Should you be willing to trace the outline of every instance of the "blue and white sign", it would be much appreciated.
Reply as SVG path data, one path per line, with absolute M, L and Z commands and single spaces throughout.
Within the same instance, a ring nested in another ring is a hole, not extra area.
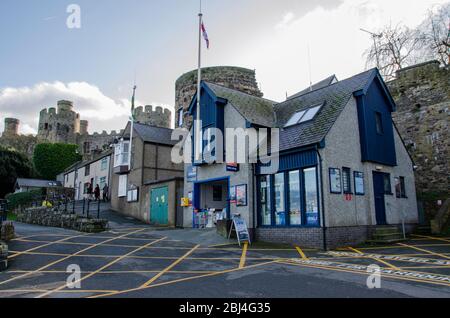
M 197 181 L 197 167 L 191 166 L 187 168 L 187 182 L 193 182 Z

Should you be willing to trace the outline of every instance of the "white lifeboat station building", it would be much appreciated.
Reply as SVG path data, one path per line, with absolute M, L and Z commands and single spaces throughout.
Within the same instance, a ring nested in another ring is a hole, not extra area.
M 313 248 L 330 248 L 367 241 L 378 226 L 405 224 L 409 231 L 418 223 L 418 214 L 413 163 L 393 122 L 391 114 L 396 110 L 396 105 L 377 69 L 373 69 L 341 81 L 333 76 L 279 103 L 207 82 L 201 82 L 200 111 L 203 155 L 200 161 L 193 157 L 198 144 L 193 125 L 183 151 L 190 147 L 192 161 L 185 164 L 184 199 L 183 217 L 184 227 L 214 227 L 226 223 L 229 228 L 232 217 L 238 215 L 246 221 L 253 239 L 272 242 L 294 243 Z M 195 94 L 188 111 L 195 120 L 197 114 L 197 99 Z

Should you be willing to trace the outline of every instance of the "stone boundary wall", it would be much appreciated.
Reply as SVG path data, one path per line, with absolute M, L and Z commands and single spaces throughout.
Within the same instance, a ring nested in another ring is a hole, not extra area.
M 10 221 L 4 221 L 0 229 L 0 240 L 3 241 L 7 242 L 15 238 L 15 229 L 14 224 Z
M 8 247 L 5 243 L 1 242 L 0 243 L 0 271 L 3 271 L 7 269 L 8 263 L 7 259 L 8 255 Z
M 55 227 L 69 229 L 87 233 L 99 233 L 109 229 L 108 221 L 103 219 L 88 219 L 78 215 L 68 214 L 64 214 L 64 212 L 60 211 L 56 208 L 51 208 L 40 207 L 36 208 L 30 208 L 17 212 L 17 222 L 51 227 Z

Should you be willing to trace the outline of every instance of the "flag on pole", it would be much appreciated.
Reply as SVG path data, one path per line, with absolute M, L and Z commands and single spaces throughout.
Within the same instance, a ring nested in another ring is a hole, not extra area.
M 207 32 L 206 33 L 206 29 L 203 22 L 201 24 L 201 28 L 203 36 L 206 42 L 207 48 L 208 50 L 210 45 L 210 44 Z

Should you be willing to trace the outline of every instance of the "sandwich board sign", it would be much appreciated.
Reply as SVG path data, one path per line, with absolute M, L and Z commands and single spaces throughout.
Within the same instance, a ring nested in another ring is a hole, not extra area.
M 243 242 L 247 242 L 251 244 L 250 236 L 249 233 L 247 225 L 244 219 L 243 219 L 239 216 L 234 216 L 228 239 L 230 239 L 232 231 L 235 230 L 239 245 L 241 246 L 242 241 Z

